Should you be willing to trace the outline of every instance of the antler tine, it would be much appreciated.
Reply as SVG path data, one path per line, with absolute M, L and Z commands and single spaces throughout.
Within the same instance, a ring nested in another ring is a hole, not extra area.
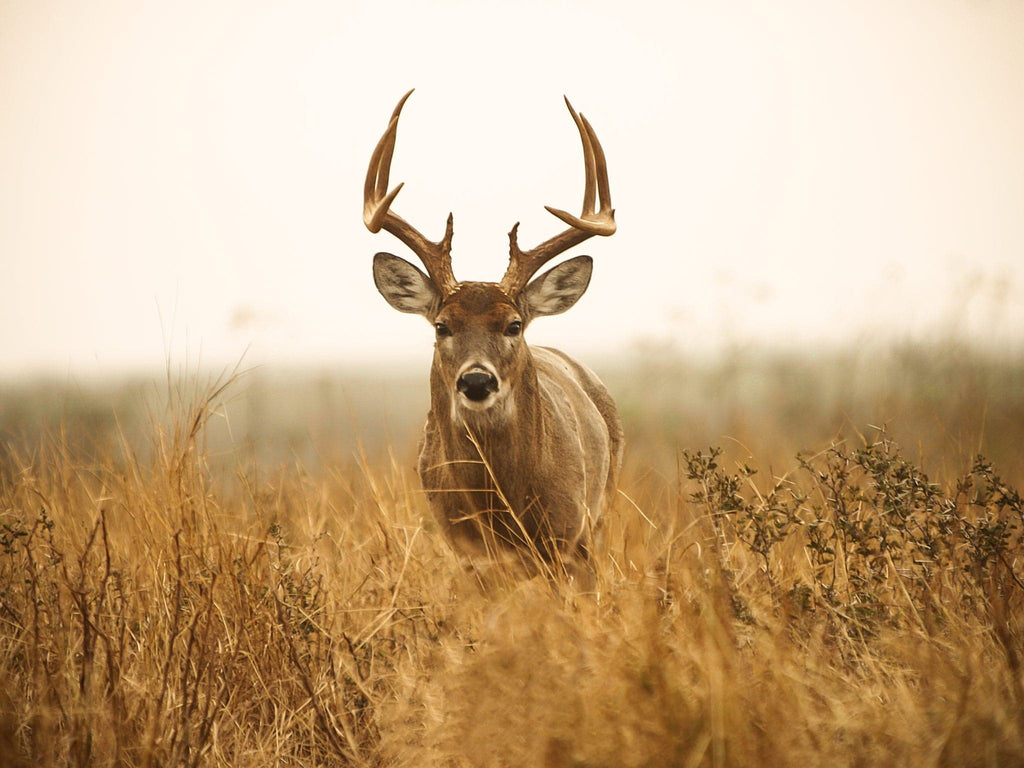
M 568 229 L 528 251 L 520 250 L 517 240 L 518 222 L 509 233 L 510 247 L 509 266 L 500 286 L 510 295 L 517 294 L 543 265 L 554 257 L 594 235 L 609 236 L 616 231 L 612 206 L 605 154 L 594 130 L 585 117 L 576 112 L 566 96 L 565 102 L 579 131 L 584 154 L 585 178 L 584 200 L 581 215 L 577 217 L 563 210 L 545 206 L 546 210 L 570 226 Z M 600 201 L 599 210 L 595 212 L 595 197 Z
M 400 183 L 388 193 L 390 171 L 396 140 L 398 122 L 403 106 L 414 90 L 410 90 L 400 100 L 394 110 L 386 130 L 377 144 L 371 157 L 364 186 L 364 223 L 371 232 L 375 233 L 383 229 L 397 237 L 419 257 L 435 285 L 445 294 L 453 292 L 458 284 L 453 274 L 450 255 L 453 226 L 452 214 L 448 217 L 445 234 L 441 241 L 435 243 L 429 240 L 410 224 L 389 209 L 405 183 Z
M 404 104 L 414 90 L 410 90 L 401 99 L 393 111 L 387 129 L 378 142 L 372 154 L 364 187 L 364 222 L 373 234 L 380 230 L 390 205 L 405 183 L 400 183 L 388 196 L 387 191 L 391 164 L 397 132 L 397 122 Z

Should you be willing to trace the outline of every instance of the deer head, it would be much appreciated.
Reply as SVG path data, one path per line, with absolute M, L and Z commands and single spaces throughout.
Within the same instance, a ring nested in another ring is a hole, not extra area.
M 374 281 L 381 294 L 396 310 L 422 315 L 435 326 L 436 338 L 432 387 L 449 392 L 453 415 L 477 412 L 510 413 L 512 388 L 530 366 L 530 355 L 522 334 L 534 318 L 562 313 L 574 305 L 588 287 L 593 264 L 589 256 L 574 257 L 531 280 L 546 262 L 594 235 L 608 236 L 616 232 L 604 153 L 594 131 L 586 119 L 565 102 L 578 128 L 583 146 L 586 180 L 582 213 L 579 217 L 548 206 L 547 210 L 568 225 L 567 229 L 530 250 L 521 250 L 517 241 L 518 222 L 509 231 L 509 265 L 500 282 L 460 282 L 454 277 L 450 255 L 454 223 L 450 213 L 443 238 L 433 243 L 390 209 L 403 184 L 388 191 L 390 168 L 394 151 L 398 119 L 411 90 L 398 102 L 387 128 L 372 154 L 364 189 L 364 221 L 370 232 L 389 231 L 411 249 L 423 263 L 426 273 L 408 261 L 388 253 L 376 253 L 373 264 Z

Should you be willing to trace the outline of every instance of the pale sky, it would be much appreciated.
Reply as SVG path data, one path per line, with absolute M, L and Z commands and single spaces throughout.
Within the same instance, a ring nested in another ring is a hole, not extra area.
M 0 0 L 0 376 L 45 372 L 86 375 L 188 362 L 202 364 L 269 363 L 429 360 L 433 331 L 422 319 L 393 311 L 373 288 L 370 258 L 379 249 L 414 259 L 393 236 L 366 232 L 361 220 L 362 185 L 369 156 L 399 96 L 415 86 L 400 126 L 391 182 L 407 183 L 393 208 L 432 238 L 440 237 L 448 210 L 455 212 L 454 267 L 458 278 L 497 280 L 507 260 L 507 230 L 519 219 L 521 245 L 536 244 L 562 227 L 542 206 L 578 210 L 584 176 L 578 135 L 562 102 L 563 93 L 591 120 L 606 150 L 619 232 L 571 251 L 595 256 L 595 274 L 587 295 L 564 316 L 538 320 L 526 337 L 581 355 L 610 355 L 640 340 L 672 344 L 683 354 L 735 343 L 786 346 L 854 341 L 883 334 L 896 339 L 934 338 L 951 330 L 1021 350 L 1024 334 L 1024 1 L 910 0 L 903 2 L 411 2 L 171 2 Z

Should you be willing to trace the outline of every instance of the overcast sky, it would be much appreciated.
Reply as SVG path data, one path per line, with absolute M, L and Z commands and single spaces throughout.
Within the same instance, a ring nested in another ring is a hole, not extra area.
M 497 280 L 507 260 L 507 230 L 518 219 L 522 245 L 540 242 L 562 227 L 542 206 L 579 209 L 584 176 L 578 135 L 561 99 L 564 92 L 591 121 L 606 148 L 619 233 L 576 248 L 595 257 L 595 274 L 587 296 L 565 316 L 538 320 L 527 337 L 585 356 L 625 350 L 639 340 L 673 345 L 684 354 L 736 343 L 795 345 L 857 341 L 873 337 L 932 338 L 954 330 L 1022 349 L 1024 322 L 1024 2 L 951 0 L 827 2 L 280 2 L 171 2 L 0 0 L 0 376 L 40 372 L 87 374 L 163 366 L 165 360 L 220 365 L 246 355 L 247 362 L 344 364 L 369 360 L 429 361 L 433 332 L 422 319 L 393 311 L 373 288 L 370 267 L 375 250 L 411 257 L 389 234 L 370 235 L 361 224 L 362 184 L 370 154 L 399 96 L 416 86 L 402 117 L 391 181 L 407 183 L 393 208 L 432 238 L 440 237 L 448 210 L 455 211 L 454 267 L 458 278 Z

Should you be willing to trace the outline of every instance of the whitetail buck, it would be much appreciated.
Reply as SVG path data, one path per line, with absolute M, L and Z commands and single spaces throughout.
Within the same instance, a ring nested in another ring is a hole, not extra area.
M 568 553 L 588 557 L 594 533 L 614 491 L 621 460 L 623 433 L 614 402 L 596 375 L 558 350 L 527 346 L 522 334 L 534 318 L 561 313 L 573 306 L 589 285 L 593 259 L 577 255 L 529 282 L 543 264 L 593 235 L 611 236 L 615 231 L 604 152 L 590 124 L 566 102 L 583 142 L 586 178 L 582 216 L 547 207 L 570 228 L 530 250 L 521 250 L 517 242 L 518 222 L 509 233 L 510 260 L 501 282 L 459 282 L 453 275 L 450 253 L 454 221 L 449 213 L 445 236 L 433 243 L 390 209 L 403 184 L 387 191 L 399 116 L 411 91 L 402 98 L 372 156 L 364 188 L 364 222 L 372 233 L 384 229 L 398 238 L 420 258 L 428 274 L 393 254 L 376 253 L 372 269 L 377 288 L 395 310 L 423 315 L 435 326 L 436 340 L 430 379 L 431 402 L 417 468 L 437 519 L 455 544 L 533 553 L 551 562 Z M 601 204 L 595 213 L 595 195 Z

